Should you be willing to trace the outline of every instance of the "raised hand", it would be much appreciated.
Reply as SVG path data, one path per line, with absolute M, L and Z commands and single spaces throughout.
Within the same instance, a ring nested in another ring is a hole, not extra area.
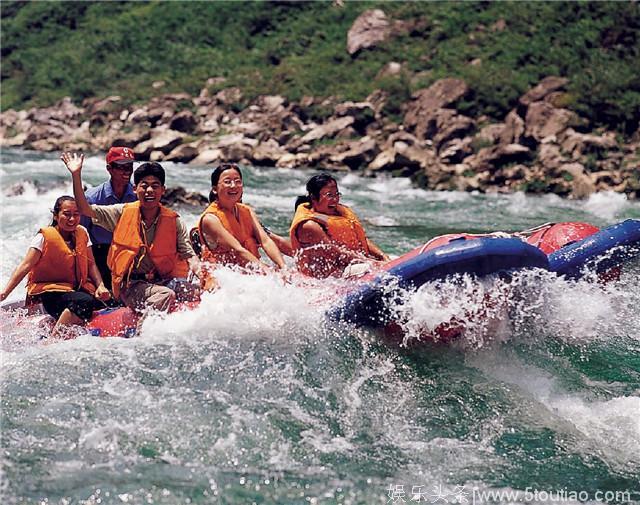
M 63 162 L 71 174 L 80 173 L 83 164 L 84 158 L 84 154 L 75 152 L 73 153 L 67 152 L 63 152 L 60 158 Z

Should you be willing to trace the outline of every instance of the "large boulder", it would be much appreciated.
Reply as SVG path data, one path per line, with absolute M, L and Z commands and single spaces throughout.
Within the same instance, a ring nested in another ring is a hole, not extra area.
M 499 143 L 501 137 L 504 131 L 505 127 L 505 123 L 494 123 L 483 126 L 477 133 L 474 137 L 474 142 L 478 144 L 484 144 L 484 146 L 493 145 Z
M 219 104 L 230 106 L 237 106 L 241 101 L 243 97 L 242 91 L 237 87 L 230 87 L 222 90 L 217 93 L 215 97 Z
M 286 153 L 276 162 L 276 167 L 281 168 L 286 168 L 291 169 L 301 167 L 307 167 L 312 165 L 310 159 L 309 154 L 305 153 Z
M 262 142 L 253 150 L 251 160 L 256 166 L 276 166 L 279 160 L 289 153 L 280 146 L 278 142 L 274 139 L 269 139 Z
M 602 154 L 609 150 L 618 150 L 619 147 L 615 137 L 615 133 L 607 132 L 601 136 L 590 134 L 581 134 L 570 128 L 566 132 L 566 136 L 562 144 L 562 148 L 565 152 L 570 153 L 575 160 L 585 154 L 597 153 Z
M 159 151 L 165 154 L 165 155 L 169 153 L 177 146 L 182 143 L 183 135 L 181 132 L 162 128 L 158 128 L 150 131 L 151 137 L 150 139 L 137 145 L 134 150 L 137 159 L 142 160 L 150 159 L 150 155 L 152 151 Z
M 84 100 L 83 105 L 89 115 L 101 114 L 106 116 L 110 116 L 116 113 L 119 114 L 123 108 L 122 103 L 122 97 L 115 95 L 109 96 L 102 99 L 90 98 Z
M 381 171 L 392 171 L 406 176 L 414 174 L 420 170 L 431 170 L 431 167 L 435 167 L 440 165 L 435 155 L 432 151 L 399 140 L 394 142 L 393 146 L 384 150 L 378 154 L 374 160 L 368 165 L 367 170 L 372 172 Z
M 469 165 L 471 169 L 478 173 L 485 171 L 493 172 L 507 163 L 517 163 L 529 160 L 531 157 L 531 151 L 528 147 L 517 144 L 509 144 L 507 145 L 498 145 L 481 149 L 474 155 L 467 157 L 464 161 L 465 164 Z
M 473 140 L 470 136 L 462 139 L 458 138 L 455 138 L 440 146 L 438 154 L 439 159 L 446 163 L 459 163 L 467 157 L 472 154 L 473 150 L 472 144 Z
M 375 141 L 367 137 L 364 137 L 358 141 L 353 141 L 348 143 L 348 149 L 340 153 L 331 156 L 330 161 L 334 163 L 348 166 L 350 169 L 355 170 L 362 168 L 371 161 L 375 157 L 379 150 Z
M 167 188 L 162 198 L 162 203 L 168 206 L 182 205 L 185 206 L 199 207 L 204 208 L 208 203 L 208 199 L 203 195 L 197 192 L 189 192 L 179 185 L 178 187 L 171 187 Z
M 428 88 L 419 91 L 413 94 L 412 99 L 407 106 L 407 111 L 404 118 L 404 125 L 410 129 L 414 129 L 418 138 L 424 138 L 439 109 L 449 107 L 459 100 L 468 93 L 469 89 L 466 83 L 460 79 L 450 78 L 445 78 L 437 81 Z
M 565 87 L 568 82 L 568 79 L 554 76 L 549 76 L 545 78 L 537 85 L 522 96 L 518 101 L 524 106 L 528 106 L 533 103 L 544 99 L 549 94 Z
M 199 153 L 198 142 L 191 142 L 191 143 L 179 145 L 168 153 L 164 158 L 165 160 L 170 161 L 182 163 L 187 163 L 197 157 Z
M 467 116 L 462 115 L 451 109 L 442 109 L 435 115 L 435 123 L 436 131 L 432 138 L 436 148 L 440 149 L 443 144 L 453 139 L 464 137 L 475 128 L 475 121 Z
M 146 127 L 137 124 L 133 129 L 127 131 L 119 130 L 115 135 L 111 136 L 111 140 L 106 144 L 133 147 L 152 138 L 150 130 Z
M 587 197 L 596 191 L 596 186 L 593 180 L 587 174 L 583 165 L 579 163 L 569 163 L 561 166 L 560 170 L 569 174 L 572 178 L 571 185 L 571 196 L 575 198 L 585 198 Z
M 189 162 L 192 165 L 207 165 L 216 162 L 221 162 L 223 153 L 221 149 L 210 146 L 205 147 L 207 148 L 202 148 L 197 156 Z
M 317 126 L 305 134 L 300 140 L 300 144 L 307 144 L 325 138 L 333 138 L 337 133 L 354 124 L 355 118 L 351 116 L 346 116 L 344 117 L 336 118 L 328 121 L 325 123 Z
M 529 105 L 525 120 L 525 130 L 524 134 L 528 137 L 532 138 L 539 142 L 548 137 L 553 135 L 557 136 L 564 131 L 571 125 L 578 121 L 578 116 L 572 111 L 565 109 L 560 109 L 553 107 L 550 103 L 544 102 L 535 102 Z
M 547 172 L 555 172 L 560 166 L 560 165 L 566 161 L 563 156 L 558 145 L 550 142 L 548 143 L 544 143 L 540 145 L 537 158 L 539 163 L 541 163 Z
M 190 134 L 195 132 L 198 123 L 193 113 L 189 110 L 184 110 L 174 115 L 169 124 L 170 129 L 181 132 Z
M 365 11 L 356 19 L 347 34 L 347 50 L 350 55 L 354 55 L 360 50 L 373 47 L 382 42 L 390 35 L 390 23 L 384 11 L 377 9 Z
M 278 112 L 283 111 L 286 103 L 286 98 L 282 96 L 278 95 L 264 95 L 259 97 L 257 102 L 261 109 L 270 112 Z
M 519 143 L 525 131 L 525 121 L 519 116 L 515 110 L 511 110 L 507 115 L 505 119 L 504 128 L 500 134 L 499 143 L 502 144 L 506 144 Z
M 376 112 L 374 109 L 372 104 L 368 102 L 353 102 L 352 101 L 341 103 L 336 105 L 334 111 L 336 116 L 340 117 L 349 116 L 354 118 L 353 128 L 357 131 L 361 133 L 365 132 L 368 126 L 376 120 Z

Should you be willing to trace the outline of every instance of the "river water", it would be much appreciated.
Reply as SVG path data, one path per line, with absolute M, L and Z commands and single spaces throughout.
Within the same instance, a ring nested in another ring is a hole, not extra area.
M 514 276 L 508 306 L 477 324 L 455 346 L 434 345 L 408 349 L 387 344 L 368 332 L 326 323 L 323 315 L 340 283 L 328 282 L 305 287 L 282 283 L 278 278 L 243 276 L 230 271 L 219 271 L 220 291 L 205 296 L 200 307 L 192 312 L 148 318 L 139 338 L 107 340 L 84 335 L 75 340 L 42 344 L 38 329 L 17 314 L 1 314 L 2 388 L 0 503 L 120 504 L 255 503 L 301 504 L 334 503 L 583 503 L 640 503 L 640 267 L 627 267 L 620 281 L 603 287 L 591 282 L 571 283 L 537 271 Z M 338 176 L 344 202 L 358 210 L 371 237 L 386 251 L 398 255 L 442 233 L 522 230 L 548 221 L 580 220 L 602 226 L 640 216 L 640 205 L 615 194 L 599 194 L 578 203 L 553 196 L 491 195 L 413 189 L 406 179 L 369 179 L 350 174 Z M 55 197 L 71 192 L 68 173 L 56 155 L 5 150 L 2 155 L 1 280 L 3 286 L 39 226 L 47 225 Z M 244 201 L 254 206 L 265 225 L 285 233 L 292 216 L 295 196 L 303 193 L 307 171 L 246 168 Z M 499 281 L 490 286 L 461 279 L 405 295 L 403 307 L 409 341 L 415 328 L 476 309 L 486 288 L 500 289 Z M 168 185 L 208 194 L 209 168 L 166 164 Z M 85 182 L 96 185 L 106 178 L 103 157 L 89 157 L 85 163 Z M 189 227 L 194 224 L 200 209 L 178 208 Z M 24 296 L 24 283 L 10 297 L 15 301 Z

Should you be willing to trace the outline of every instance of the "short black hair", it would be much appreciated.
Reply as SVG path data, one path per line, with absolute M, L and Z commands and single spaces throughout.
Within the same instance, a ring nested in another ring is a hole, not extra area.
M 159 163 L 155 162 L 149 162 L 141 164 L 133 173 L 134 184 L 137 185 L 144 178 L 148 176 L 154 176 L 160 181 L 163 186 L 165 185 L 165 171 Z

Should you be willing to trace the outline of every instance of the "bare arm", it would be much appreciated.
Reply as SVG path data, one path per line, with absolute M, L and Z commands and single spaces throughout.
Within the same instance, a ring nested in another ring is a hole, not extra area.
M 263 266 L 262 262 L 249 251 L 241 245 L 237 239 L 225 229 L 221 222 L 216 216 L 210 214 L 206 214 L 202 221 L 202 226 L 205 237 L 205 244 L 206 242 L 206 235 L 209 235 L 215 238 L 219 244 L 226 248 L 233 250 L 239 255 L 245 266 L 249 264 L 253 264 Z
M 0 292 L 0 301 L 5 300 L 9 295 L 31 270 L 39 260 L 42 254 L 40 250 L 30 247 L 21 263 L 16 267 L 3 291 Z
M 377 260 L 384 261 L 388 261 L 390 260 L 389 256 L 385 253 L 373 242 L 367 238 L 367 245 L 370 252 L 370 256 Z
M 81 172 L 84 159 L 84 154 L 64 152 L 61 156 L 61 159 L 71 174 L 72 178 L 74 197 L 80 214 L 93 218 L 97 216 L 87 201 L 84 192 L 81 176 Z
M 270 237 L 277 246 L 281 253 L 287 256 L 292 257 L 294 256 L 295 252 L 292 247 L 291 242 L 289 237 L 284 237 L 275 233 L 271 231 L 266 234 Z
M 259 242 L 267 255 L 280 270 L 286 267 L 285 263 L 279 248 L 264 230 L 253 210 L 250 210 L 251 214 L 254 230 Z

